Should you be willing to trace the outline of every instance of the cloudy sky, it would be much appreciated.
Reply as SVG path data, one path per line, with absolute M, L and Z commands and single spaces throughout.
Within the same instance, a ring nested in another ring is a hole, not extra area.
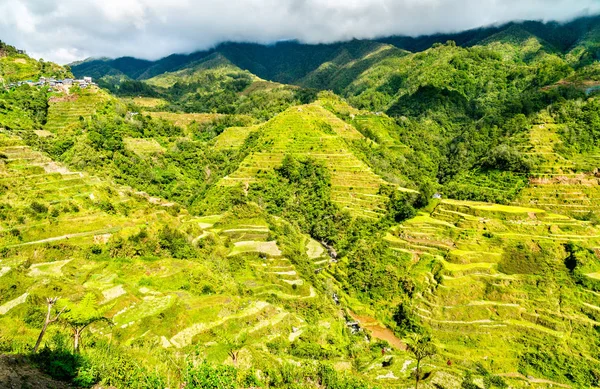
M 92 56 L 118 57 L 128 55 L 153 60 L 172 53 L 184 53 L 209 48 L 222 41 L 245 41 L 267 43 L 287 39 L 296 39 L 306 42 L 329 42 L 355 38 L 369 38 L 394 34 L 413 35 L 455 31 L 514 20 L 532 19 L 539 20 L 567 20 L 583 14 L 600 13 L 600 0 L 0 0 L 0 39 L 25 50 L 34 57 L 66 63 Z

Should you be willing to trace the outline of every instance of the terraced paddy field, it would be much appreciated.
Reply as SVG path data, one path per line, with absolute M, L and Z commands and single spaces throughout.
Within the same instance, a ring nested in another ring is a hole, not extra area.
M 555 152 L 562 142 L 557 133 L 559 127 L 551 122 L 533 127 L 530 132 L 530 146 L 522 146 L 526 154 L 541 159 L 541 162 L 529 177 L 528 184 L 513 201 L 513 205 L 531 206 L 566 215 L 573 216 L 579 219 L 586 218 L 593 213 L 597 214 L 600 209 L 600 178 L 593 173 L 600 165 L 600 158 L 593 153 L 585 155 L 579 155 L 567 158 Z
M 515 204 L 530 205 L 545 209 L 562 214 L 577 216 L 579 218 L 586 217 L 590 212 L 598 214 L 600 210 L 600 178 L 586 174 L 573 174 L 565 176 L 564 175 L 545 178 L 532 178 L 528 187 L 524 189 L 514 203 Z
M 214 147 L 219 150 L 226 150 L 239 149 L 244 143 L 250 134 L 256 131 L 261 127 L 258 126 L 251 127 L 231 127 L 226 129 L 216 138 L 215 142 Z
M 138 106 L 144 108 L 157 108 L 169 104 L 166 100 L 158 98 L 141 97 L 137 97 L 130 100 L 131 101 Z
M 349 361 L 336 353 L 351 341 L 342 312 L 325 293 L 314 272 L 313 261 L 322 260 L 325 251 L 319 244 L 292 230 L 285 221 L 267 216 L 256 207 L 230 213 L 199 218 L 165 207 L 130 189 L 78 172 L 72 172 L 25 145 L 21 139 L 4 132 L 0 134 L 0 152 L 7 157 L 0 161 L 1 204 L 0 241 L 0 339 L 10 339 L 15 348 L 24 350 L 35 341 L 41 323 L 27 319 L 29 313 L 45 310 L 44 300 L 47 296 L 59 294 L 63 303 L 80 301 L 87 293 L 93 293 L 99 306 L 114 325 L 96 324 L 84 339 L 83 348 L 91 348 L 97 339 L 111 339 L 122 347 L 143 344 L 152 352 L 143 358 L 158 367 L 165 356 L 199 351 L 206 360 L 218 363 L 229 362 L 230 342 L 243 342 L 239 365 L 244 366 L 273 360 L 272 344 L 281 344 L 284 349 L 302 347 L 310 341 L 329 351 L 336 362 L 348 365 Z M 278 358 L 296 363 L 304 358 L 301 354 L 279 354 Z M 62 327 L 52 325 L 46 339 L 49 343 Z M 175 251 L 165 240 L 177 241 L 186 251 Z M 318 309 L 320 321 L 313 319 L 314 309 Z
M 408 381 L 415 363 L 402 348 L 395 347 L 385 356 L 398 358 L 400 362 L 391 367 L 381 367 L 380 345 L 371 350 L 365 340 L 366 331 L 353 336 L 348 328 L 345 309 L 332 299 L 325 272 L 314 272 L 329 266 L 332 261 L 323 245 L 292 229 L 284 220 L 266 215 L 258 207 L 249 206 L 221 215 L 196 217 L 164 207 L 129 189 L 80 173 L 71 171 L 24 145 L 19 138 L 3 133 L 0 137 L 0 153 L 5 154 L 0 171 L 0 181 L 7 189 L 0 194 L 2 209 L 0 228 L 0 338 L 10 338 L 14 347 L 24 350 L 33 343 L 39 332 L 39 323 L 27 318 L 34 312 L 42 312 L 47 295 L 60 295 L 62 301 L 77 302 L 90 292 L 94 295 L 100 308 L 114 325 L 95 324 L 83 339 L 84 350 L 90 350 L 98 339 L 109 339 L 127 350 L 144 345 L 143 362 L 169 369 L 169 358 L 192 353 L 214 363 L 230 363 L 230 343 L 241 344 L 238 365 L 244 367 L 276 363 L 306 363 L 304 350 L 310 345 L 319 349 L 338 370 L 351 370 L 351 360 L 343 350 L 351 344 L 365 347 L 366 377 L 384 388 Z M 182 245 L 195 248 L 183 255 L 172 252 L 162 241 L 174 233 L 164 233 L 166 227 L 180 232 L 186 242 Z M 45 339 L 48 343 L 63 327 L 51 326 Z M 392 332 L 374 324 L 371 329 L 388 337 Z M 449 382 L 444 369 L 433 380 Z
M 201 123 L 206 123 L 223 116 L 224 115 L 219 114 L 199 113 L 185 113 L 163 112 L 147 112 L 151 117 L 163 119 L 171 122 L 177 126 L 184 127 L 188 127 L 192 122 Z
M 0 135 L 0 152 L 5 156 L 0 169 L 0 182 L 5 189 L 1 196 L 5 217 L 3 221 L 3 244 L 9 247 L 41 244 L 72 239 L 85 240 L 92 240 L 97 236 L 113 233 L 123 228 L 140 223 L 148 206 L 148 201 L 128 188 L 119 188 L 97 178 L 81 172 L 74 172 L 26 146 L 19 138 L 4 133 Z M 161 220 L 164 209 L 154 214 L 153 220 Z M 138 221 L 134 216 L 141 207 L 143 212 L 137 215 Z
M 95 87 L 78 91 L 69 95 L 62 94 L 50 98 L 49 103 L 47 123 L 44 127 L 45 130 L 54 133 L 67 130 L 80 122 L 81 118 L 88 119 L 110 99 L 109 95 L 105 92 Z
M 595 269 L 600 268 L 600 259 L 596 249 L 600 244 L 600 229 L 590 223 L 559 215 L 540 209 L 451 200 L 443 200 L 428 211 L 393 228 L 385 239 L 401 255 L 410 255 L 414 261 L 432 264 L 431 271 L 422 273 L 419 288 L 413 308 L 416 316 L 431 327 L 443 346 L 442 355 L 455 364 L 469 365 L 478 361 L 493 361 L 494 371 L 503 375 L 516 377 L 524 359 L 537 354 L 540 346 L 544 351 L 554 343 L 551 353 L 558 359 L 562 355 L 595 361 L 597 342 L 589 342 L 600 324 L 600 303 Z M 544 372 L 529 368 L 528 375 L 535 377 L 543 376 Z M 581 258 L 576 267 L 568 260 L 574 256 Z M 536 387 L 546 387 L 547 383 L 530 383 Z
M 126 149 L 135 153 L 143 157 L 144 156 L 154 154 L 161 154 L 166 150 L 154 139 L 132 138 L 124 138 L 123 140 Z
M 387 182 L 378 176 L 362 161 L 357 158 L 350 150 L 347 142 L 365 139 L 355 128 L 339 119 L 320 105 L 316 103 L 299 107 L 293 107 L 255 130 L 259 133 L 258 146 L 248 155 L 235 172 L 222 179 L 221 185 L 230 186 L 256 182 L 263 172 L 279 166 L 286 154 L 301 158 L 310 158 L 322 162 L 331 174 L 333 200 L 343 208 L 358 216 L 373 218 L 380 216 L 384 210 L 386 197 L 379 195 L 379 188 Z M 240 144 L 240 140 L 243 135 L 239 129 L 230 129 L 216 138 L 216 145 L 230 145 L 234 147 Z M 255 131 L 248 129 L 248 133 Z

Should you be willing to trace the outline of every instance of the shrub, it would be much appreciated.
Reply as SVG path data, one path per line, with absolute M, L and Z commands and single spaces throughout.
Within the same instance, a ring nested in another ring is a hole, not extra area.
M 70 381 L 76 378 L 78 374 L 79 368 L 86 364 L 86 361 L 84 357 L 80 355 L 72 353 L 62 348 L 52 349 L 46 347 L 36 354 L 33 354 L 31 358 L 34 363 L 45 373 L 55 379 L 65 381 Z M 90 385 L 94 383 L 96 382 L 91 382 Z
M 30 208 L 31 211 L 36 214 L 44 214 L 48 212 L 48 207 L 45 205 L 35 201 L 31 203 L 29 208 Z
M 188 365 L 184 374 L 184 380 L 186 384 L 186 389 L 234 389 L 238 388 L 237 381 L 237 371 L 234 367 L 222 365 L 214 366 L 204 362 L 196 366 L 190 364 Z

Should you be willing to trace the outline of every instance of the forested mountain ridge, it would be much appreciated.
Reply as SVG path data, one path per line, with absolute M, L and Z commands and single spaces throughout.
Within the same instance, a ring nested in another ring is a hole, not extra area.
M 359 41 L 317 46 L 286 42 L 270 46 L 229 43 L 208 52 L 174 56 L 155 62 L 130 59 L 87 61 L 73 67 L 77 75 L 102 77 L 99 88 L 52 90 L 25 85 L 0 89 L 0 353 L 23 354 L 43 372 L 76 386 L 223 388 L 411 388 L 416 378 L 424 388 L 599 387 L 600 269 L 600 112 L 596 17 L 563 25 L 526 22 L 446 36 Z M 63 326 L 50 323 L 37 351 L 32 351 L 48 310 Z M 12 52 L 5 57 L 11 60 L 23 54 Z M 45 299 L 60 296 L 54 306 Z
M 271 45 L 263 45 L 248 43 L 224 43 L 210 50 L 188 54 L 175 54 L 156 61 L 141 60 L 129 57 L 114 59 L 103 58 L 99 59 L 92 58 L 72 64 L 74 73 L 79 76 L 85 73 L 96 78 L 118 74 L 141 80 L 151 78 L 159 74 L 183 69 L 189 64 L 218 52 L 236 65 L 255 74 L 260 77 L 272 81 L 295 84 L 325 63 L 332 62 L 346 54 L 349 61 L 358 60 L 369 54 L 380 49 L 382 44 L 391 45 L 399 49 L 414 52 L 424 51 L 437 43 L 444 43 L 450 40 L 455 41 L 458 46 L 469 47 L 482 44 L 497 34 L 516 28 L 523 30 L 543 41 L 547 42 L 555 50 L 562 53 L 567 53 L 579 46 L 597 31 L 599 22 L 598 17 L 586 17 L 562 24 L 554 22 L 546 23 L 532 21 L 514 22 L 499 26 L 481 28 L 459 33 L 414 37 L 389 37 L 370 40 L 357 40 L 328 44 L 313 45 L 296 42 L 281 42 Z M 588 55 L 594 58 L 597 54 L 591 46 Z

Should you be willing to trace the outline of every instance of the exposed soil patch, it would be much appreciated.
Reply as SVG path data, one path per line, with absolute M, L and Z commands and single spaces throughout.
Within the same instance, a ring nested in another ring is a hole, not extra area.
M 0 355 L 0 388 L 15 389 L 71 389 L 72 387 L 62 382 L 54 380 L 41 372 L 30 364 L 25 357 L 17 355 Z
M 367 316 L 361 316 L 350 312 L 350 316 L 355 320 L 360 323 L 360 325 L 369 331 L 374 338 L 387 341 L 391 346 L 397 349 L 402 350 L 406 350 L 406 344 L 393 333 L 390 329 L 383 326 L 375 319 L 371 317 Z

